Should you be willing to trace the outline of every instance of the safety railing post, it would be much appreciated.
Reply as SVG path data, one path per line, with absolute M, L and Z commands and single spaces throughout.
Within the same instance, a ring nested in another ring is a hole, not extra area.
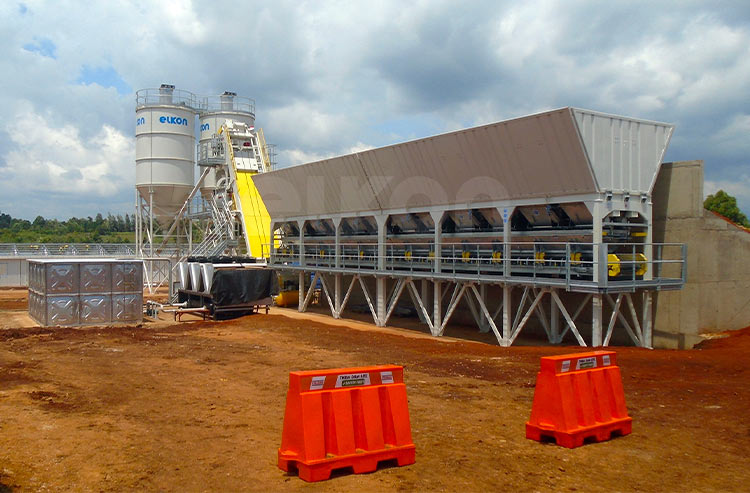
M 682 282 L 685 283 L 687 282 L 687 244 L 682 244 L 681 249 L 681 268 L 682 266 L 681 272 Z

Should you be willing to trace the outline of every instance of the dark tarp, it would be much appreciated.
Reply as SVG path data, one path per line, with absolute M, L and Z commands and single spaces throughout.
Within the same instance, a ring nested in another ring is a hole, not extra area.
M 214 272 L 211 293 L 215 307 L 250 304 L 256 301 L 278 294 L 278 284 L 276 271 L 269 269 L 219 269 Z

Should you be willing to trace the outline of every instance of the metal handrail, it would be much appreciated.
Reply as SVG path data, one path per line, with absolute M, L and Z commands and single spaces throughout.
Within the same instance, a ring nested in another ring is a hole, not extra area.
M 255 102 L 253 99 L 245 97 L 235 96 L 228 98 L 219 95 L 217 96 L 204 96 L 200 98 L 199 105 L 196 109 L 206 112 L 231 111 L 250 113 L 255 114 Z
M 171 97 L 169 102 L 166 102 L 167 95 L 161 88 L 148 88 L 136 91 L 136 107 L 151 105 L 163 105 L 184 106 L 195 110 L 199 109 L 199 104 L 197 96 L 193 93 L 185 90 L 175 89 L 171 90 Z
M 113 257 L 135 257 L 136 245 L 128 243 L 105 244 L 95 243 L 0 243 L 0 257 L 42 257 L 65 256 Z
M 527 278 L 535 282 L 563 281 L 568 286 L 583 281 L 593 282 L 601 287 L 669 282 L 685 282 L 687 277 L 687 246 L 679 243 L 662 243 L 656 244 L 628 243 L 520 242 L 484 242 L 443 244 L 438 255 L 434 250 L 434 242 L 411 243 L 407 242 L 390 242 L 385 245 L 385 255 L 379 255 L 377 242 L 341 242 L 337 257 L 334 243 L 303 243 L 301 258 L 299 240 L 286 238 L 278 247 L 271 249 L 269 245 L 264 245 L 264 253 L 268 252 L 269 265 L 300 264 L 298 268 L 311 268 L 322 267 L 330 269 L 380 271 L 396 274 L 420 273 L 425 274 L 488 276 L 504 279 Z M 664 275 L 663 270 L 670 265 L 679 265 L 679 275 Z M 651 249 L 652 259 L 639 256 L 647 247 Z M 678 250 L 665 258 L 664 254 L 667 249 Z M 598 271 L 598 277 L 594 278 L 594 271 Z

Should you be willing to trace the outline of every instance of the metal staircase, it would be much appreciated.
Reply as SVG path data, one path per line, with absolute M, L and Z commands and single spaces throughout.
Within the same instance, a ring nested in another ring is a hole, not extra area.
M 219 133 L 223 138 L 215 138 L 208 149 L 199 149 L 199 164 L 206 166 L 225 166 L 228 171 L 228 181 L 215 192 L 208 204 L 211 220 L 201 243 L 192 248 L 192 252 L 182 255 L 172 268 L 172 274 L 173 284 L 178 282 L 178 265 L 189 257 L 203 256 L 207 257 L 223 255 L 228 249 L 236 252 L 239 242 L 235 229 L 238 224 L 243 224 L 242 212 L 238 206 L 237 201 L 239 196 L 237 188 L 237 166 L 230 127 L 223 127 Z M 249 138 L 245 137 L 249 142 L 256 160 L 264 172 L 272 169 L 268 153 L 264 151 L 266 146 L 262 131 L 258 129 L 257 133 Z M 177 290 L 173 289 L 172 302 L 177 301 Z

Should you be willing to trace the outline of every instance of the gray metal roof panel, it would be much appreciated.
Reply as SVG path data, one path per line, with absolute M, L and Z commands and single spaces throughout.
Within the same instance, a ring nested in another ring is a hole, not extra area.
M 652 181 L 672 131 L 669 125 L 568 108 L 551 111 L 333 158 L 254 176 L 254 180 L 272 217 L 276 218 L 349 213 L 353 215 L 398 209 L 532 198 L 546 198 L 599 192 L 605 189 L 620 189 L 601 185 L 622 174 L 624 182 L 642 187 L 644 183 Z M 612 151 L 624 141 L 631 143 L 637 139 L 637 151 L 631 154 L 623 150 L 622 159 Z M 606 125 L 620 125 L 616 133 L 604 134 Z

